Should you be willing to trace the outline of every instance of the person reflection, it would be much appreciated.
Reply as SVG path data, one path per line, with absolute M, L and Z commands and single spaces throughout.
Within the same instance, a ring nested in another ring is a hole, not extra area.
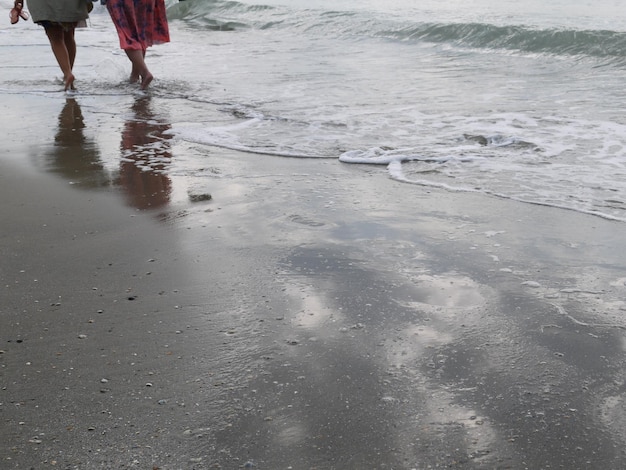
M 67 99 L 58 117 L 58 127 L 51 150 L 45 153 L 47 157 L 45 163 L 49 171 L 68 178 L 71 183 L 79 186 L 92 188 L 109 185 L 110 179 L 100 160 L 100 152 L 94 140 L 86 137 L 84 132 L 85 126 L 83 115 L 79 103 L 74 99 Z
M 127 202 L 131 206 L 142 210 L 160 208 L 167 205 L 170 199 L 172 183 L 167 174 L 167 168 L 171 159 L 171 147 L 169 141 L 172 137 L 165 134 L 166 130 L 170 129 L 170 124 L 158 122 L 150 107 L 150 97 L 141 97 L 136 100 L 131 108 L 133 115 L 126 121 L 122 131 L 121 146 L 122 155 L 120 167 L 120 183 L 125 193 Z

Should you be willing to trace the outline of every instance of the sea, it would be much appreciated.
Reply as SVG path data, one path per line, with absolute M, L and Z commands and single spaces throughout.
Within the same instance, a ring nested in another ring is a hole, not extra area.
M 165 117 L 161 107 L 148 114 L 135 112 L 134 121 L 167 121 L 163 139 L 150 143 L 155 148 L 171 139 L 210 149 L 223 148 L 278 158 L 321 159 L 341 165 L 366 165 L 381 176 L 392 180 L 414 191 L 436 189 L 459 193 L 480 193 L 489 198 L 503 198 L 626 223 L 626 0 L 523 0 L 187 0 L 167 0 L 171 42 L 148 49 L 147 61 L 156 78 L 146 93 L 127 83 L 129 67 L 105 7 L 96 2 L 86 28 L 77 29 L 76 92 L 64 93 L 59 85 L 59 72 L 41 27 L 29 22 L 0 25 L 0 48 L 4 62 L 0 79 L 0 95 L 33 94 L 45 98 L 51 110 L 69 96 L 82 106 L 82 114 L 101 116 L 134 112 L 115 110 L 107 96 L 149 97 L 172 104 L 174 112 Z M 203 151 L 169 163 L 158 150 L 147 153 L 146 172 L 153 168 L 194 179 L 207 171 Z M 100 163 L 112 173 L 119 167 L 119 138 L 107 137 L 101 118 L 91 136 L 98 141 Z M 3 0 L 0 5 L 8 10 L 11 3 Z

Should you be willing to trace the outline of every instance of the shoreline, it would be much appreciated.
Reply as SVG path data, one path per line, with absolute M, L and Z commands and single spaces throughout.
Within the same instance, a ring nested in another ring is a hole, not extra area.
M 147 124 L 127 125 L 143 111 L 132 97 L 106 98 L 125 110 L 121 116 L 92 113 L 88 97 L 82 97 L 82 138 L 63 137 L 64 146 L 50 146 L 63 127 L 63 102 L 30 96 L 5 96 L 6 147 L 0 155 L 2 294 L 0 313 L 0 457 L 5 468 L 246 468 L 430 468 L 612 468 L 623 459 L 624 419 L 625 255 L 621 224 L 575 213 L 470 194 L 456 194 L 403 185 L 367 167 L 336 162 L 273 158 L 167 140 L 158 150 L 166 150 L 173 164 L 135 172 L 140 161 L 123 152 L 125 140 L 143 149 L 152 145 L 145 137 L 170 125 L 162 111 Z M 182 171 L 187 152 L 207 152 L 208 177 L 195 180 Z M 176 104 L 154 97 L 154 107 L 182 115 Z M 70 105 L 68 113 L 75 127 L 78 114 Z M 193 195 L 212 196 L 194 203 Z M 114 167 L 110 155 L 121 156 Z

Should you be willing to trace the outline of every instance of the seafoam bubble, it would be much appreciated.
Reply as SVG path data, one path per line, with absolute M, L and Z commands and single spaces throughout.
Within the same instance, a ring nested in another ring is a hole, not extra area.
M 541 284 L 535 281 L 525 281 L 521 283 L 521 285 L 533 288 L 540 288 L 541 286 Z

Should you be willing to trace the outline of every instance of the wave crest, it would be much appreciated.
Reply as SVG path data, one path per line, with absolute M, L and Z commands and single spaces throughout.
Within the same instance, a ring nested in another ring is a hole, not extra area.
M 540 53 L 564 55 L 581 55 L 601 58 L 614 57 L 626 57 L 626 33 L 603 30 L 582 31 L 569 29 L 534 29 L 521 26 L 500 26 L 478 23 L 464 23 L 441 24 L 424 23 L 395 30 L 381 31 L 377 36 L 406 41 L 424 41 L 436 43 L 450 43 L 460 46 L 476 48 L 513 50 L 530 53 Z
M 311 9 L 301 10 L 260 4 L 250 5 L 231 0 L 193 0 L 175 1 L 168 2 L 168 17 L 173 20 L 182 20 L 195 27 L 205 29 L 233 31 L 252 28 L 285 32 L 291 30 L 294 34 L 327 35 L 361 38 L 367 37 L 405 42 L 448 44 L 456 47 L 554 55 L 579 56 L 597 58 L 613 63 L 626 62 L 626 33 L 608 30 L 587 30 L 548 28 L 533 28 L 521 25 L 499 25 L 477 22 L 461 23 L 431 22 L 419 23 L 379 17 L 373 12 L 361 11 L 331 11 Z

